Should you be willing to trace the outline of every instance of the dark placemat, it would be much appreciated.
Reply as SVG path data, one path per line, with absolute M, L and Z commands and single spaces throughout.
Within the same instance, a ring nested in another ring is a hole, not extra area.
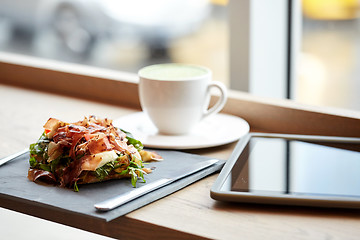
M 133 188 L 129 179 L 122 179 L 85 185 L 79 185 L 79 192 L 54 186 L 38 184 L 32 182 L 27 179 L 27 173 L 29 166 L 28 161 L 29 157 L 27 153 L 0 167 L 0 197 L 14 198 L 23 204 L 36 205 L 40 204 L 44 206 L 55 207 L 78 214 L 83 214 L 109 221 L 121 216 L 172 193 L 202 178 L 220 170 L 224 163 L 223 161 L 201 171 L 156 190 L 108 212 L 102 212 L 98 211 L 94 208 L 94 204 L 105 200 L 125 192 L 131 191 Z M 161 162 L 154 162 L 150 163 L 145 167 L 156 167 L 153 172 L 145 176 L 146 182 L 145 184 L 139 178 L 137 187 L 157 180 L 168 174 L 177 170 L 201 161 L 205 161 L 211 158 L 177 151 L 156 150 L 165 160 Z

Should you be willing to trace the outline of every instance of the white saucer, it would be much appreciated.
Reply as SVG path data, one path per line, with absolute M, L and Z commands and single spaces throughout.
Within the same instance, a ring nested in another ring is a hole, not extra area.
M 139 112 L 116 119 L 113 123 L 113 125 L 131 133 L 137 139 L 141 141 L 145 147 L 165 149 L 195 149 L 212 147 L 227 144 L 236 141 L 249 132 L 249 124 L 243 119 L 235 116 L 224 114 L 216 114 L 205 119 L 196 126 L 194 127 L 193 131 L 186 135 L 162 135 L 158 133 L 158 131 L 144 112 Z

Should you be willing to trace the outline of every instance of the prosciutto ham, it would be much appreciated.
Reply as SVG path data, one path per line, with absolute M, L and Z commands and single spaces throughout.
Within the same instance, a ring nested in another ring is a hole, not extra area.
M 138 177 L 143 178 L 143 174 L 151 171 L 143 167 L 143 161 L 162 160 L 161 156 L 155 153 L 143 150 L 141 142 L 133 138 L 130 133 L 125 132 L 113 126 L 112 120 L 105 118 L 98 118 L 94 116 L 89 116 L 80 121 L 73 123 L 67 123 L 51 117 L 44 125 L 44 132 L 38 141 L 30 146 L 30 168 L 28 174 L 28 178 L 32 181 L 41 181 L 52 182 L 61 186 L 77 189 L 77 185 L 117 178 L 131 177 L 134 187 Z

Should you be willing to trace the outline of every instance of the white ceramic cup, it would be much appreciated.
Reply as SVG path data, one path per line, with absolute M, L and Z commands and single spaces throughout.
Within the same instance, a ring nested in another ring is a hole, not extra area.
M 212 73 L 210 69 L 200 66 L 184 64 L 171 63 L 167 64 L 161 64 L 153 65 L 143 68 L 139 72 L 139 92 L 140 102 L 143 110 L 149 117 L 158 130 L 160 134 L 171 135 L 179 135 L 188 133 L 204 118 L 219 112 L 225 105 L 227 98 L 227 91 L 225 86 L 220 82 L 212 81 Z M 210 91 L 213 87 L 220 90 L 220 97 L 216 104 L 209 109 Z

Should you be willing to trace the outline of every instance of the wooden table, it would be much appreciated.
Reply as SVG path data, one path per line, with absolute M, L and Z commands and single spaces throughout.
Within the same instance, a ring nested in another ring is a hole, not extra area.
M 19 205 L 6 199 L 0 199 L 0 206 L 9 209 L 103 235 L 123 239 L 204 239 L 208 238 L 215 239 L 359 239 L 360 233 L 360 210 L 310 208 L 306 207 L 276 206 L 244 204 L 235 204 L 218 202 L 210 198 L 209 191 L 217 176 L 215 174 L 193 184 L 175 193 L 108 223 L 84 216 L 69 218 L 69 213 L 56 210 L 51 212 L 38 207 L 30 209 Z M 66 121 L 75 121 L 90 114 L 108 117 L 114 119 L 139 110 L 137 100 L 129 100 L 132 104 L 120 106 L 116 103 L 110 105 L 104 98 L 96 101 L 79 98 L 10 86 L 7 77 L 0 77 L 0 87 L 0 158 L 23 149 L 38 138 L 44 124 L 49 117 L 56 117 Z M 244 117 L 250 124 L 252 131 L 325 134 L 351 136 L 360 136 L 360 115 L 356 112 L 321 109 L 298 105 L 288 101 L 261 99 L 242 93 L 231 93 L 224 112 Z M 231 154 L 234 144 L 230 144 L 220 147 L 190 151 L 198 154 L 225 159 Z M 26 73 L 20 77 L 15 75 L 15 79 L 26 78 Z M 133 89 L 134 83 L 129 82 L 129 89 Z M 135 95 L 133 99 L 138 97 L 134 90 L 130 90 Z M 33 75 L 35 70 L 28 69 Z M 0 215 L 0 221 L 6 221 Z

